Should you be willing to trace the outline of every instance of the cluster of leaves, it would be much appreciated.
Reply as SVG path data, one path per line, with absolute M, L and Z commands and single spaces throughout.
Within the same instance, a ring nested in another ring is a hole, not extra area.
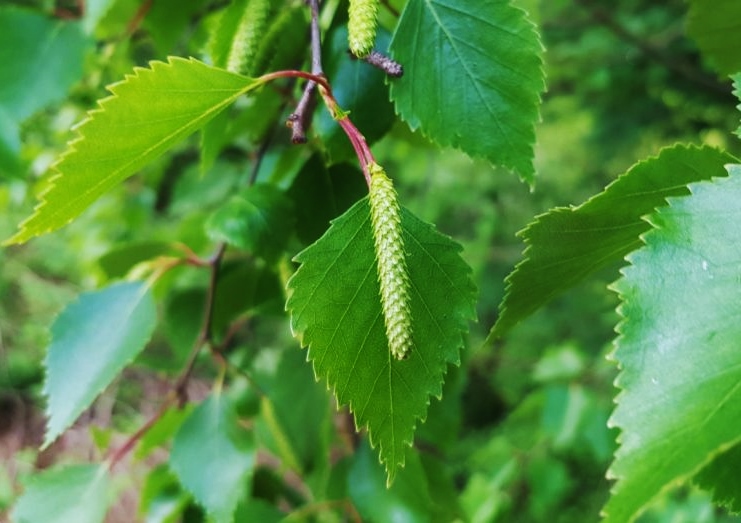
M 409 280 L 412 351 L 399 361 L 389 351 L 377 271 L 377 250 L 363 175 L 367 173 L 367 143 L 400 134 L 393 116 L 440 148 L 449 146 L 535 182 L 535 127 L 545 86 L 540 36 L 528 13 L 513 1 L 412 0 L 384 3 L 375 45 L 405 67 L 403 78 L 391 79 L 347 54 L 347 5 L 343 2 L 317 2 L 236 0 L 226 5 L 211 1 L 143 3 L 114 0 L 89 3 L 68 22 L 19 7 L 0 8 L 0 40 L 23 49 L 0 67 L 0 167 L 8 180 L 27 169 L 34 148 L 20 140 L 29 116 L 66 96 L 96 40 L 107 64 L 75 92 L 84 101 L 101 97 L 100 87 L 142 57 L 87 117 L 38 189 L 40 203 L 7 244 L 19 244 L 73 222 L 87 233 L 110 197 L 114 210 L 138 182 L 156 188 L 140 198 L 144 219 L 126 218 L 104 251 L 91 254 L 97 288 L 81 293 L 55 319 L 43 367 L 48 420 L 42 447 L 51 447 L 129 367 L 147 367 L 168 377 L 168 391 L 140 427 L 115 444 L 112 426 L 95 437 L 105 455 L 100 464 L 72 464 L 32 475 L 12 512 L 16 521 L 103 521 L 118 490 L 116 468 L 128 456 L 162 463 L 148 470 L 138 510 L 150 521 L 171 521 L 203 511 L 211 521 L 274 521 L 335 512 L 362 520 L 493 520 L 517 510 L 502 492 L 524 476 L 537 498 L 529 514 L 537 521 L 569 490 L 568 471 L 548 456 L 532 457 L 522 473 L 517 448 L 537 455 L 542 444 L 523 434 L 536 412 L 545 412 L 544 430 L 556 451 L 580 448 L 603 462 L 613 453 L 602 405 L 581 386 L 563 385 L 589 373 L 578 352 L 565 345 L 543 356 L 534 373 L 543 390 L 512 411 L 503 432 L 467 454 L 465 470 L 452 467 L 461 407 L 471 408 L 462 391 L 461 354 L 476 308 L 475 276 L 454 241 L 404 207 L 400 222 Z M 741 509 L 731 476 L 741 435 L 735 423 L 738 256 L 734 216 L 741 170 L 731 154 L 709 146 L 675 145 L 637 164 L 582 206 L 550 210 L 524 228 L 525 257 L 506 280 L 506 293 L 484 346 L 490 348 L 533 312 L 602 269 L 630 262 L 613 288 L 621 300 L 619 334 L 612 357 L 620 366 L 618 404 L 608 424 L 619 429 L 619 446 L 608 476 L 617 480 L 603 511 L 605 521 L 631 521 L 668 487 L 693 480 L 734 511 Z M 688 28 L 709 62 L 725 75 L 741 70 L 741 54 L 725 24 L 741 19 L 741 10 L 726 0 L 717 14 L 692 1 Z M 298 75 L 318 83 L 327 108 L 318 108 L 308 145 L 292 146 L 282 122 L 304 119 Z M 310 56 L 319 42 L 306 39 L 308 26 L 322 30 L 323 56 Z M 328 390 L 348 412 L 335 415 Z M 465 486 L 457 489 L 452 472 L 463 474 Z M 62 62 L 63 70 L 30 65 Z M 299 352 L 289 332 L 308 350 Z

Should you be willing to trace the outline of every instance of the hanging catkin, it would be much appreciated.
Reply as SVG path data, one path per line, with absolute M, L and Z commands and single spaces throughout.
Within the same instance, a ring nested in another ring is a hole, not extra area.
M 373 163 L 368 167 L 371 175 L 370 194 L 371 219 L 372 225 L 382 308 L 390 352 L 396 358 L 400 360 L 406 358 L 413 346 L 410 304 L 410 282 L 407 269 L 405 252 L 402 235 L 401 215 L 396 193 L 392 183 L 381 166 Z

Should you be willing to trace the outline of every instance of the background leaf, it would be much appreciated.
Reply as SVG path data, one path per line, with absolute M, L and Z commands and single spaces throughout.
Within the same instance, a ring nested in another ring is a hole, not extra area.
M 0 169 L 12 172 L 16 164 L 21 145 L 18 128 L 21 122 L 48 105 L 64 98 L 71 86 L 82 77 L 83 59 L 92 42 L 82 34 L 80 24 L 57 20 L 26 10 L 6 6 L 0 8 Z
M 275 187 L 267 184 L 260 184 L 250 186 L 231 198 L 212 214 L 206 223 L 206 230 L 212 240 L 223 241 L 269 260 L 274 260 L 282 251 L 290 238 L 295 220 L 291 200 Z
M 534 175 L 533 158 L 534 126 L 539 117 L 540 96 L 544 89 L 544 76 L 540 54 L 541 46 L 538 33 L 523 11 L 513 6 L 509 0 L 484 0 L 474 3 L 464 0 L 410 0 L 404 9 L 391 43 L 392 57 L 404 66 L 404 77 L 391 81 L 391 96 L 399 114 L 413 130 L 421 129 L 423 134 L 441 145 L 451 145 L 474 157 L 481 157 L 516 171 L 525 181 L 532 182 Z M 445 64 L 445 70 L 440 70 L 440 64 Z
M 46 359 L 46 378 L 44 390 L 48 398 L 47 411 L 49 418 L 43 446 L 48 446 L 72 423 L 136 356 L 144 347 L 153 332 L 156 321 L 156 310 L 149 286 L 141 281 L 116 284 L 100 290 L 82 294 L 61 313 L 51 328 L 52 340 Z
M 338 164 L 327 168 L 319 155 L 314 155 L 304 165 L 294 180 L 287 194 L 293 199 L 296 218 L 296 233 L 300 241 L 306 245 L 314 242 L 328 229 L 331 220 L 343 213 L 367 193 L 367 187 L 361 171 L 357 167 L 346 164 Z
M 170 465 L 182 484 L 218 523 L 231 522 L 238 503 L 247 490 L 247 480 L 251 476 L 254 460 L 254 450 L 250 434 L 239 428 L 233 404 L 229 398 L 216 392 L 194 410 L 184 422 L 175 436 L 170 457 Z
M 678 145 L 664 150 L 658 156 L 638 163 L 612 183 L 602 192 L 579 206 L 556 208 L 538 217 L 519 233 L 526 245 L 524 258 L 507 278 L 507 292 L 500 306 L 500 315 L 489 337 L 490 342 L 553 298 L 609 264 L 621 261 L 624 256 L 642 245 L 639 236 L 651 227 L 641 217 L 666 203 L 666 197 L 686 194 L 688 183 L 727 175 L 723 165 L 733 160 L 730 155 L 708 147 L 697 148 Z
M 737 480 L 738 471 L 741 466 L 741 444 L 737 444 L 731 448 L 719 454 L 694 478 L 694 482 L 701 487 L 712 492 L 713 496 L 713 502 L 728 509 L 732 513 L 737 514 L 741 513 L 741 486 Z
M 372 446 L 377 447 L 391 482 L 398 466 L 403 465 L 406 448 L 411 444 L 417 420 L 425 418 L 430 395 L 441 396 L 443 376 L 449 363 L 459 364 L 459 353 L 468 321 L 474 319 L 475 290 L 470 278 L 470 270 L 459 256 L 459 246 L 403 209 L 402 226 L 410 278 L 414 347 L 408 359 L 400 361 L 392 357 L 389 351 L 381 309 L 368 201 L 366 197 L 334 222 L 323 238 L 295 257 L 302 264 L 289 282 L 290 295 L 286 306 L 291 314 L 292 329 L 303 345 L 309 347 L 308 359 L 313 363 L 316 375 L 326 381 L 342 404 L 349 404 L 358 427 L 368 426 Z
M 652 230 L 644 235 L 645 247 L 627 257 L 631 265 L 622 271 L 623 276 L 614 286 L 622 301 L 620 312 L 622 316 L 614 358 L 622 369 L 615 384 L 622 390 L 610 423 L 622 430 L 618 440 L 620 445 L 608 475 L 618 480 L 604 510 L 606 523 L 631 521 L 659 493 L 691 477 L 720 452 L 741 441 L 741 430 L 738 424 L 741 414 L 741 354 L 737 347 L 741 336 L 739 289 L 741 230 L 738 226 L 741 215 L 738 204 L 741 193 L 741 165 L 729 166 L 729 177 L 691 185 L 691 196 L 670 200 L 670 204 L 650 216 Z
M 427 479 L 418 455 L 410 456 L 404 468 L 399 471 L 398 478 L 389 489 L 368 444 L 363 443 L 355 454 L 347 478 L 348 492 L 364 521 L 385 521 L 428 522 L 435 505 L 430 493 Z
M 261 415 L 257 418 L 255 429 L 260 441 L 282 459 L 283 463 L 292 468 L 303 477 L 307 477 L 312 471 L 324 463 L 328 454 L 328 446 L 325 441 L 330 428 L 330 404 L 329 397 L 324 386 L 316 382 L 312 370 L 306 363 L 305 354 L 301 351 L 295 350 L 280 351 L 277 367 L 271 373 L 259 369 L 255 374 L 255 381 L 264 395 L 261 399 Z
M 28 483 L 23 494 L 19 499 L 12 513 L 12 522 L 21 523 L 103 523 L 111 499 L 109 473 L 104 466 L 88 464 L 50 469 L 40 473 L 32 478 Z
M 741 72 L 741 49 L 738 44 L 738 36 L 741 31 L 741 4 L 734 0 L 714 0 L 711 7 L 702 0 L 691 0 L 689 12 L 687 18 L 687 32 L 697 43 L 706 59 L 719 73 L 726 75 Z
M 78 215 L 103 193 L 133 174 L 182 139 L 194 132 L 240 96 L 259 85 L 254 80 L 211 67 L 193 59 L 171 58 L 168 63 L 153 62 L 150 69 L 138 68 L 123 81 L 109 87 L 113 95 L 100 102 L 100 108 L 91 112 L 89 117 L 79 128 L 80 138 L 70 144 L 68 151 L 55 166 L 57 174 L 50 182 L 33 215 L 21 224 L 20 231 L 7 243 L 22 243 L 34 236 L 46 233 L 63 226 Z M 121 140 L 121 132 L 127 138 Z

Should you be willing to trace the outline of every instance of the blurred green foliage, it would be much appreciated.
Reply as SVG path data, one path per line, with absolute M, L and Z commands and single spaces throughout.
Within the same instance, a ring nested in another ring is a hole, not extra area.
M 373 149 L 395 179 L 404 205 L 462 243 L 480 293 L 478 316 L 460 369 L 450 369 L 442 401 L 435 400 L 415 443 L 421 451 L 403 472 L 438 478 L 439 485 L 428 485 L 441 505 L 438 521 L 552 523 L 596 520 L 611 486 L 604 476 L 614 450 L 616 434 L 605 425 L 613 406 L 615 368 L 604 359 L 614 335 L 616 297 L 604 289 L 618 274 L 614 266 L 546 306 L 494 346 L 482 346 L 504 292 L 504 279 L 520 258 L 522 246 L 516 235 L 532 218 L 554 206 L 581 203 L 638 160 L 678 141 L 719 146 L 738 156 L 741 148 L 730 136 L 738 121 L 729 81 L 710 71 L 685 31 L 686 1 L 674 0 L 657 3 L 644 0 L 519 0 L 539 25 L 544 43 L 548 88 L 537 128 L 536 183 L 532 192 L 513 175 L 449 150 L 440 150 L 398 123 Z M 268 104 L 265 115 L 245 101 L 234 113 L 265 117 L 265 129 L 256 136 L 239 135 L 204 174 L 197 159 L 198 140 L 193 138 L 105 196 L 69 227 L 23 246 L 0 250 L 0 461 L 0 514 L 12 504 L 21 483 L 40 456 L 9 443 L 22 425 L 30 430 L 26 443 L 36 445 L 42 435 L 23 410 L 41 407 L 42 362 L 53 318 L 76 294 L 122 277 L 139 262 L 170 253 L 173 243 L 182 243 L 203 256 L 213 247 L 203 230 L 203 221 L 249 177 L 276 182 L 283 188 L 297 187 L 314 151 L 290 146 L 281 120 L 292 109 L 281 103 Z M 50 164 L 64 148 L 72 125 L 105 94 L 105 86 L 152 59 L 202 54 L 220 2 L 156 2 L 134 31 L 129 30 L 140 1 L 95 2 L 69 40 L 57 44 L 85 64 L 66 88 L 66 96 L 48 96 L 43 105 L 11 121 L 19 137 L 6 139 L 0 90 L 0 161 L 0 196 L 0 236 L 7 238 L 31 208 Z M 383 489 L 383 476 L 366 446 L 328 468 L 330 447 L 337 444 L 327 421 L 304 439 L 283 441 L 300 428 L 290 427 L 291 398 L 278 395 L 267 408 L 242 376 L 233 376 L 238 416 L 273 412 L 261 417 L 255 430 L 268 449 L 303 472 L 306 485 L 322 485 L 324 499 L 351 499 L 364 519 L 384 521 L 396 505 L 409 512 L 408 521 L 426 520 L 413 511 L 430 506 L 430 490 L 408 488 L 402 476 L 392 491 Z M 207 283 L 204 275 L 184 268 L 175 270 L 154 290 L 167 297 L 160 313 L 164 320 L 147 352 L 137 360 L 136 371 L 116 386 L 122 400 L 110 406 L 119 426 L 137 427 L 157 397 L 152 378 L 181 367 L 195 336 Z M 235 260 L 244 270 L 267 274 L 265 289 L 255 289 L 251 303 L 270 314 L 242 318 L 249 327 L 233 336 L 226 357 L 239 365 L 253 362 L 259 387 L 268 391 L 288 375 L 297 394 L 307 389 L 306 408 L 328 421 L 326 395 L 304 366 L 296 365 L 296 344 L 281 313 L 280 284 L 283 278 L 256 260 Z M 203 516 L 165 468 L 154 468 L 141 487 L 143 515 L 157 512 L 184 521 L 201 521 Z M 665 497 L 639 520 L 643 523 L 740 521 L 712 507 L 709 495 L 688 489 Z M 268 503 L 239 507 L 237 513 L 276 519 L 275 505 L 301 506 L 310 496 L 262 462 L 251 479 L 253 496 Z M 17 10 L 61 24 L 72 24 L 77 2 L 5 1 L 0 6 L 0 21 Z M 361 179 L 350 164 L 325 170 L 327 186 L 335 193 L 336 207 L 327 219 L 349 206 L 360 191 L 346 177 Z M 211 381 L 216 370 L 206 357 L 196 363 L 197 376 Z M 295 253 L 319 234 L 306 229 L 292 239 Z M 256 170 L 251 158 L 269 134 L 271 146 Z M 224 303 L 220 314 L 232 318 L 247 307 L 241 303 Z M 247 277 L 236 268 L 222 274 L 226 287 Z M 172 438 L 180 424 L 164 417 L 160 429 Z M 0 78 L 7 78 L 19 64 L 0 59 Z M 329 141 L 330 154 L 345 160 L 346 151 Z M 335 513 L 316 521 L 340 521 L 342 506 Z M 382 20 L 390 31 L 395 17 L 386 11 Z M 318 118 L 319 133 L 328 133 L 324 116 Z M 219 320 L 223 336 L 229 321 Z M 80 38 L 96 44 L 79 46 Z M 337 69 L 349 66 L 329 61 Z

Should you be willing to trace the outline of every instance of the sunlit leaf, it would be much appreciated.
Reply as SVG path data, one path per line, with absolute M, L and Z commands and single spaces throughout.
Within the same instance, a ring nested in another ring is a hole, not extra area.
M 156 310 L 149 286 L 141 281 L 115 284 L 100 290 L 81 294 L 78 300 L 70 304 L 58 317 L 51 329 L 52 339 L 46 359 L 46 377 L 44 391 L 48 398 L 47 411 L 49 418 L 43 446 L 49 445 L 71 424 L 136 356 L 144 347 L 152 334 L 156 321 Z
M 292 329 L 303 345 L 309 348 L 308 356 L 318 377 L 326 381 L 341 403 L 350 405 L 358 427 L 368 427 L 372 445 L 376 447 L 392 482 L 398 466 L 403 465 L 407 447 L 411 445 L 417 421 L 425 418 L 431 395 L 440 397 L 445 372 L 449 363 L 459 364 L 459 353 L 468 324 L 474 317 L 475 290 L 470 278 L 470 270 L 460 257 L 458 244 L 402 209 L 402 232 L 411 284 L 411 304 L 413 347 L 407 360 L 396 360 L 389 351 L 381 307 L 368 200 L 363 199 L 335 221 L 324 236 L 295 258 L 301 265 L 290 281 L 287 308 L 291 314 Z
M 524 12 L 512 5 L 510 0 L 410 0 L 403 11 L 391 44 L 391 54 L 404 68 L 404 77 L 391 81 L 391 97 L 395 102 L 397 111 L 413 130 L 419 129 L 434 142 L 455 147 L 474 157 L 480 157 L 514 170 L 526 181 L 532 182 L 534 175 L 533 161 L 536 123 L 539 118 L 540 95 L 544 90 L 544 76 L 540 54 L 542 49 L 538 34 Z
M 55 166 L 56 175 L 49 183 L 33 215 L 21 224 L 19 232 L 6 243 L 21 243 L 35 236 L 46 233 L 61 227 L 76 217 L 103 193 L 130 176 L 178 142 L 198 129 L 240 96 L 260 85 L 255 80 L 214 68 L 193 59 L 171 58 L 168 63 L 153 62 L 148 69 L 138 68 L 123 81 L 110 86 L 111 96 L 101 101 L 99 105 L 79 127 L 79 137 L 70 144 L 67 151 Z
M 670 199 L 670 203 L 649 217 L 653 229 L 642 236 L 646 246 L 627 257 L 630 265 L 622 271 L 623 277 L 613 286 L 621 298 L 619 334 L 614 357 L 622 370 L 615 383 L 621 390 L 610 423 L 622 431 L 618 439 L 620 445 L 608 475 L 616 480 L 611 497 L 604 509 L 606 523 L 623 523 L 633 520 L 652 499 L 671 487 L 689 479 L 720 453 L 741 441 L 741 430 L 737 422 L 741 417 L 741 353 L 738 349 L 741 336 L 741 308 L 739 276 L 741 269 L 741 230 L 738 226 L 741 215 L 741 165 L 729 166 L 729 177 L 690 185 L 691 196 Z
M 708 147 L 675 146 L 663 150 L 659 156 L 638 163 L 612 183 L 602 192 L 579 206 L 556 208 L 538 217 L 519 233 L 526 245 L 524 258 L 507 278 L 507 292 L 500 307 L 500 316 L 491 333 L 489 341 L 503 334 L 510 328 L 556 296 L 569 289 L 600 269 L 612 263 L 620 262 L 624 256 L 642 245 L 639 236 L 651 227 L 641 218 L 665 203 L 667 197 L 688 193 L 686 184 L 727 174 L 723 166 L 734 159 L 730 155 Z

